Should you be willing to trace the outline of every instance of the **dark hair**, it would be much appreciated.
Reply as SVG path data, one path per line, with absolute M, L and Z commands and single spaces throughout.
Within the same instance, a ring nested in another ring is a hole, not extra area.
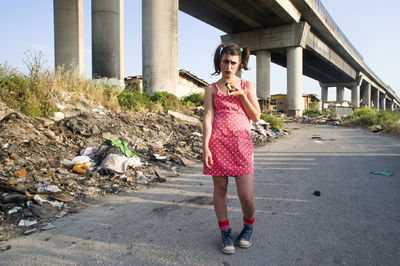
M 215 72 L 211 75 L 219 75 L 221 71 L 220 68 L 220 63 L 223 55 L 225 54 L 234 55 L 238 55 L 240 60 L 239 67 L 239 71 L 241 71 L 243 67 L 244 70 L 248 70 L 248 62 L 250 55 L 250 51 L 247 47 L 239 48 L 238 44 L 233 43 L 228 45 L 226 45 L 222 43 L 216 49 L 214 56 L 214 64 Z

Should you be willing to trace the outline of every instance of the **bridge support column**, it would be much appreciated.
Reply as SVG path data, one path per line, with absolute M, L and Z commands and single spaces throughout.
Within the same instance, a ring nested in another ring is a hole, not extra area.
M 382 96 L 380 96 L 380 102 L 379 107 L 380 105 L 380 110 L 386 110 L 386 94 L 382 94 Z
M 393 101 L 389 101 L 387 107 L 387 108 L 389 111 L 393 111 L 394 106 L 394 102 Z
M 327 102 L 328 100 L 328 86 L 321 86 L 321 99 L 322 103 Z
M 302 72 L 303 64 L 303 47 L 288 47 L 287 50 L 287 94 L 288 114 L 297 117 L 301 116 L 304 109 L 304 103 L 302 95 L 303 91 L 302 81 L 302 77 L 303 71 Z
M 256 52 L 256 75 L 257 93 L 257 97 L 261 99 L 262 100 L 266 100 L 270 99 L 270 80 L 271 58 L 271 54 L 269 51 L 265 50 L 260 50 Z
M 124 57 L 123 34 L 123 17 L 124 11 L 123 0 L 92 0 L 92 75 L 93 79 L 104 78 L 115 78 L 119 84 L 123 84 L 124 80 Z
M 366 84 L 365 88 L 364 89 L 362 97 L 363 101 L 365 107 L 370 108 L 371 106 L 371 86 L 370 84 Z
M 337 85 L 336 90 L 336 101 L 341 102 L 344 100 L 344 86 L 340 85 Z
M 375 89 L 373 92 L 372 96 L 372 100 L 373 102 L 374 108 L 378 110 L 379 108 L 379 89 Z
M 84 60 L 83 37 L 83 0 L 71 0 L 67 1 L 63 0 L 53 0 L 54 12 L 54 27 L 55 61 L 55 71 L 60 67 L 64 67 L 64 70 L 71 71 L 76 71 L 81 75 L 84 71 Z
M 143 89 L 152 93 L 159 91 L 166 91 L 173 94 L 177 91 L 179 73 L 178 70 L 178 0 L 166 0 L 162 1 L 156 0 L 147 0 L 142 2 L 142 41 L 143 39 L 142 58 Z
M 351 90 L 351 100 L 354 107 L 355 108 L 360 108 L 360 86 L 353 86 Z

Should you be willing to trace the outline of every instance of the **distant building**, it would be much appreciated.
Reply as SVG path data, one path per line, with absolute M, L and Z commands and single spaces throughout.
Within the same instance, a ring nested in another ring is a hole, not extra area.
M 178 88 L 176 94 L 177 97 L 180 98 L 191 94 L 198 93 L 204 93 L 205 89 L 209 84 L 205 81 L 192 74 L 188 71 L 181 69 L 179 71 L 179 75 Z M 138 75 L 136 76 L 130 76 L 125 78 L 125 86 L 132 88 L 135 88 L 139 82 L 141 90 L 143 87 L 142 79 L 142 75 Z
M 349 101 L 345 100 L 341 101 L 329 101 L 323 102 L 323 110 L 330 110 L 330 111 L 335 113 L 338 115 L 343 116 L 348 115 L 353 112 L 353 106 Z
M 287 112 L 288 109 L 287 104 L 287 95 L 285 94 L 273 94 L 275 95 L 271 95 L 270 107 L 269 109 L 274 111 Z M 306 110 L 311 108 L 313 103 L 317 102 L 319 109 L 320 107 L 320 100 L 317 98 L 315 94 L 303 94 L 304 105 L 304 109 Z

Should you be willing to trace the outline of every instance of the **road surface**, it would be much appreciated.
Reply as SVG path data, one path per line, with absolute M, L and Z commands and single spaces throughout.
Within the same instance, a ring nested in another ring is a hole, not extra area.
M 54 221 L 55 229 L 13 239 L 8 242 L 12 249 L 0 253 L 0 265 L 400 265 L 400 139 L 395 137 L 369 134 L 363 130 L 328 126 L 315 126 L 298 124 L 289 136 L 282 137 L 255 151 L 255 195 L 257 208 L 253 246 L 246 250 L 237 248 L 234 255 L 225 255 L 219 250 L 220 236 L 212 205 L 212 182 L 210 178 L 202 175 L 200 166 L 188 169 L 180 176 L 168 178 L 168 182 L 134 192 L 115 195 L 76 214 Z M 235 236 L 240 232 L 242 225 L 242 216 L 233 177 L 229 187 L 229 218 Z M 390 172 L 393 176 L 373 175 L 371 171 Z M 313 191 L 320 191 L 321 196 L 315 196 Z

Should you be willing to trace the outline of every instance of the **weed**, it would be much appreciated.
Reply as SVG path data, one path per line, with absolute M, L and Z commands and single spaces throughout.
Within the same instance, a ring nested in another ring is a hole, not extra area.
M 371 108 L 362 108 L 355 111 L 351 114 L 350 119 L 343 122 L 342 123 L 343 126 L 352 127 L 369 127 L 375 125 L 382 125 L 386 132 L 398 135 L 400 134 L 400 113 L 391 111 L 376 110 Z
M 137 110 L 145 108 L 149 108 L 153 105 L 148 94 L 139 92 L 138 91 L 124 90 L 117 97 L 119 105 L 125 110 Z
M 284 129 L 283 122 L 282 120 L 274 116 L 269 115 L 265 114 L 261 114 L 261 119 L 271 124 L 269 126 L 277 128 L 282 131 Z
M 181 101 L 182 104 L 191 107 L 204 106 L 204 93 L 196 93 L 189 95 L 182 98 Z
M 150 97 L 151 101 L 158 103 L 165 109 L 172 110 L 179 109 L 181 106 L 181 104 L 178 98 L 174 95 L 170 93 L 164 91 L 162 92 L 155 92 L 153 96 Z

